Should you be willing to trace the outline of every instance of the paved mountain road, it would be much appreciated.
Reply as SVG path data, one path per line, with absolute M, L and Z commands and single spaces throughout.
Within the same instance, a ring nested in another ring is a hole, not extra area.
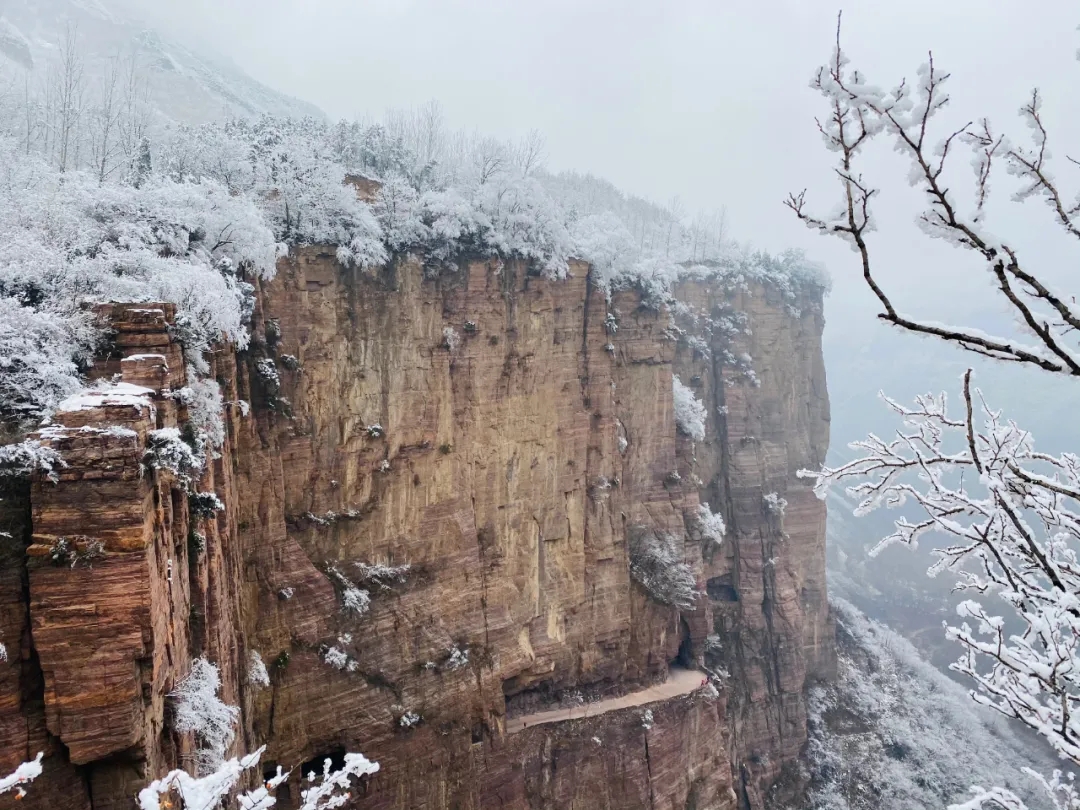
M 567 708 L 544 711 L 513 718 L 506 720 L 506 734 L 512 734 L 529 727 L 575 719 L 582 719 L 599 715 L 616 710 L 653 703 L 688 694 L 700 688 L 705 674 L 699 671 L 673 668 L 665 682 L 621 696 Z

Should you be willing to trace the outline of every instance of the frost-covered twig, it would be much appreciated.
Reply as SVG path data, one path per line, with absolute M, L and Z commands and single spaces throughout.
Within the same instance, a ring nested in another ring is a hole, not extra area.
M 0 778 L 0 795 L 15 789 L 17 799 L 23 798 L 26 794 L 25 786 L 41 775 L 43 752 L 39 752 L 34 760 L 22 763 L 12 773 Z
M 1080 236 L 1080 203 L 1068 205 L 1048 169 L 1047 133 L 1041 115 L 1041 98 L 1037 90 L 1019 112 L 1034 134 L 1034 148 L 1014 147 L 1007 139 L 993 135 L 985 119 L 976 127 L 969 123 L 933 142 L 930 135 L 936 114 L 950 102 L 944 89 L 950 76 L 937 68 L 932 57 L 921 67 L 914 87 L 903 81 L 890 92 L 867 83 L 865 76 L 851 67 L 841 47 L 839 26 L 831 62 L 819 69 L 811 84 L 828 102 L 829 116 L 817 124 L 827 148 L 837 155 L 836 172 L 843 189 L 842 202 L 833 214 L 823 217 L 808 212 L 805 192 L 790 195 L 785 204 L 810 228 L 845 239 L 860 256 L 864 280 L 883 307 L 880 319 L 909 331 L 936 337 L 978 354 L 1032 366 L 1055 373 L 1080 375 L 1080 358 L 1069 336 L 1080 327 L 1080 312 L 1072 297 L 1055 291 L 1046 280 L 1023 264 L 1014 245 L 987 232 L 982 222 L 993 166 L 1003 162 L 1008 173 L 1020 178 L 1024 185 L 1013 197 L 1018 202 L 1037 195 L 1048 201 L 1058 223 L 1071 235 Z M 940 238 L 979 255 L 986 264 L 989 282 L 1035 342 L 1033 347 L 1011 338 L 994 336 L 969 327 L 950 326 L 900 313 L 872 270 L 868 236 L 875 228 L 870 202 L 880 191 L 870 186 L 856 169 L 857 160 L 867 143 L 882 133 L 894 139 L 897 150 L 911 160 L 910 182 L 924 192 L 930 206 L 919 216 L 919 224 L 930 237 Z M 976 193 L 974 213 L 965 216 L 943 174 L 958 145 L 968 146 L 975 153 Z
M 1005 621 L 973 598 L 959 605 L 961 623 L 947 627 L 947 635 L 964 646 L 964 655 L 952 668 L 975 681 L 974 699 L 1040 732 L 1062 756 L 1080 763 L 1080 562 L 1080 457 L 1067 453 L 1055 456 L 1036 451 L 1031 434 L 983 404 L 981 424 L 976 421 L 975 403 L 983 400 L 968 371 L 963 378 L 964 404 L 962 417 L 950 416 L 945 396 L 919 398 L 913 409 L 888 401 L 905 423 L 891 442 L 873 436 L 852 445 L 864 455 L 839 467 L 803 474 L 815 479 L 815 490 L 822 496 L 831 484 L 853 482 L 846 491 L 858 500 L 857 514 L 913 502 L 925 516 L 914 522 L 903 516 L 895 521 L 895 531 L 877 545 L 874 554 L 894 542 L 915 546 L 923 535 L 933 532 L 950 539 L 950 544 L 937 550 L 932 575 L 948 570 L 958 578 L 957 588 L 979 596 L 994 593 L 1013 609 L 1025 628 L 1015 636 L 1005 630 Z

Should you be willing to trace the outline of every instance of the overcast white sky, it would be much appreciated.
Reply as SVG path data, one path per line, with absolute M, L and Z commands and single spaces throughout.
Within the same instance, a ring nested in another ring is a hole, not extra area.
M 800 246 L 829 266 L 836 286 L 827 307 L 831 389 L 852 345 L 882 330 L 872 315 L 877 311 L 859 279 L 856 257 L 846 246 L 806 231 L 780 203 L 788 191 L 809 187 L 811 198 L 827 211 L 837 201 L 837 188 L 812 119 L 823 110 L 807 81 L 832 50 L 837 0 L 243 0 L 127 0 L 141 5 L 144 16 L 184 40 L 202 40 L 259 80 L 317 104 L 333 117 L 377 116 L 388 107 L 411 107 L 437 99 L 451 125 L 514 138 L 536 127 L 546 135 L 550 168 L 584 170 L 606 177 L 628 191 L 665 202 L 678 193 L 691 210 L 727 206 L 733 237 L 770 249 Z M 958 124 L 985 115 L 1021 138 L 1015 112 L 1035 84 L 1045 92 L 1046 114 L 1060 156 L 1080 140 L 1080 112 L 1076 104 L 1080 8 L 1064 0 L 850 0 L 844 4 L 844 46 L 872 81 L 889 86 L 914 71 L 932 48 L 938 65 L 953 72 L 951 119 Z M 906 184 L 906 165 L 882 143 L 863 166 L 871 183 L 885 188 L 877 208 L 881 229 L 874 237 L 875 260 L 903 309 L 946 319 L 977 314 L 986 324 L 1001 320 L 1005 310 L 992 304 L 979 265 L 947 246 L 928 242 L 912 224 L 920 199 Z M 1004 193 L 998 197 L 997 224 L 1040 270 L 1054 263 L 1063 241 L 1039 205 L 1010 205 Z M 1059 166 L 1061 177 L 1080 180 L 1080 173 L 1066 164 Z M 858 380 L 868 395 L 887 380 Z M 957 163 L 961 183 L 969 177 L 967 157 Z M 984 295 L 970 294 L 972 281 Z
M 787 191 L 807 186 L 824 207 L 832 207 L 835 192 L 812 119 L 822 109 L 807 83 L 815 67 L 829 55 L 838 4 L 833 0 L 246 0 L 135 0 L 150 20 L 187 39 L 202 39 L 264 83 L 317 104 L 333 117 L 376 116 L 390 106 L 407 107 L 438 99 L 450 124 L 511 138 L 537 127 L 547 138 L 550 168 L 589 171 L 611 179 L 624 189 L 665 202 L 677 193 L 692 210 L 727 205 L 734 236 L 773 249 L 799 244 L 830 265 L 843 300 L 855 256 L 844 247 L 804 231 L 780 204 Z M 1064 0 L 908 0 L 902 3 L 855 0 L 845 3 L 844 39 L 856 62 L 882 85 L 911 74 L 931 47 L 939 63 L 954 73 L 954 115 L 969 118 L 987 114 L 1016 130 L 1014 112 L 1034 83 L 1044 89 L 1049 117 L 1063 142 L 1078 142 L 1074 98 L 1080 67 L 1075 60 L 1080 10 Z M 910 224 L 915 202 L 904 182 L 904 168 L 883 148 L 869 168 L 889 191 L 882 203 L 881 259 L 899 279 L 938 276 L 953 254 L 926 246 Z

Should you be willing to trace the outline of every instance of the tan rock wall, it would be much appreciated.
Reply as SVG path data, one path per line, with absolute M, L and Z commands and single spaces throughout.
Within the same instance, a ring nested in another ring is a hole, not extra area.
M 0 578 L 0 632 L 20 643 L 17 680 L 0 664 L 0 739 L 14 745 L 1 767 L 48 743 L 51 766 L 69 780 L 26 797 L 52 807 L 122 807 L 138 783 L 186 759 L 194 743 L 170 732 L 167 694 L 199 654 L 222 666 L 224 698 L 244 709 L 237 751 L 268 744 L 265 763 L 289 766 L 344 749 L 360 750 L 383 765 L 356 806 L 373 808 L 590 807 L 752 808 L 806 740 L 802 690 L 808 673 L 827 673 L 831 651 L 824 595 L 824 513 L 793 472 L 821 460 L 827 443 L 827 402 L 820 356 L 820 301 L 808 295 L 798 316 L 760 287 L 734 296 L 698 283 L 679 292 L 692 309 L 732 306 L 746 310 L 754 333 L 744 337 L 762 386 L 748 385 L 723 363 L 720 336 L 706 358 L 671 338 L 668 314 L 643 308 L 633 292 L 615 296 L 618 330 L 605 327 L 610 304 L 588 284 L 583 264 L 567 282 L 546 281 L 514 263 L 476 262 L 435 281 L 410 262 L 369 275 L 346 270 L 315 248 L 282 259 L 277 279 L 258 290 L 252 349 L 216 354 L 212 365 L 228 403 L 228 440 L 198 488 L 217 492 L 227 510 L 203 525 L 205 552 L 190 548 L 188 507 L 164 475 L 136 476 L 146 430 L 186 420 L 166 391 L 156 394 L 154 414 L 131 415 L 135 439 L 63 438 L 72 465 L 58 484 L 38 480 L 31 494 L 0 502 L 0 518 L 37 553 L 73 532 L 105 541 L 108 557 L 92 566 L 55 567 L 40 557 Z M 505 736 L 505 715 L 576 690 L 599 693 L 631 689 L 662 677 L 678 656 L 700 660 L 712 632 L 722 641 L 705 659 L 733 675 L 719 700 L 681 699 L 654 707 L 655 725 L 646 731 L 637 710 Z M 702 586 L 727 576 L 739 600 L 705 599 L 683 615 L 650 599 L 629 577 L 626 529 L 639 524 L 687 537 L 682 550 Z M 118 309 L 116 351 L 97 368 L 150 387 L 177 386 L 180 360 L 162 324 Z M 711 413 L 706 441 L 695 446 L 674 431 L 672 369 L 699 390 Z M 370 584 L 371 608 L 360 617 L 345 610 L 341 575 L 359 584 L 358 562 L 411 566 L 404 583 Z M 692 526 L 700 495 L 726 516 L 730 534 L 718 552 L 705 551 Z M 253 688 L 244 677 L 249 649 L 259 653 L 271 671 L 271 688 Z M 762 494 L 775 491 L 789 500 L 783 520 L 762 512 Z M 339 671 L 322 660 L 330 645 L 348 653 L 349 666 Z M 98 409 L 78 424 L 111 424 L 122 416 Z M 281 386 L 258 372 L 261 359 L 275 362 Z M 397 723 L 406 709 L 424 717 L 413 730 Z M 454 649 L 468 652 L 467 666 L 451 663 Z M 127 357 L 161 352 L 162 364 Z

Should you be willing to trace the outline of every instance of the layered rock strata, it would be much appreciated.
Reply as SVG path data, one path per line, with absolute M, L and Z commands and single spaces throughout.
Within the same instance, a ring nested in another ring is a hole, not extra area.
M 199 656 L 221 668 L 223 700 L 242 709 L 235 753 L 266 745 L 265 765 L 286 767 L 357 749 L 383 766 L 353 800 L 364 808 L 758 808 L 806 741 L 804 684 L 829 671 L 832 653 L 824 589 L 824 507 L 793 473 L 822 461 L 828 439 L 828 407 L 820 350 L 821 292 L 702 281 L 681 285 L 676 318 L 624 291 L 608 302 L 579 263 L 568 280 L 550 281 L 515 263 L 473 262 L 433 280 L 408 259 L 370 275 L 345 270 L 328 253 L 309 247 L 282 259 L 276 279 L 257 288 L 252 347 L 240 353 L 224 346 L 208 359 L 225 401 L 225 440 L 193 489 L 218 495 L 224 510 L 202 516 L 168 470 L 147 468 L 144 457 L 150 432 L 190 424 L 181 396 L 188 365 L 170 331 L 170 306 L 108 306 L 115 339 L 93 373 L 122 381 L 110 398 L 82 398 L 37 435 L 68 461 L 57 479 L 8 484 L 0 504 L 0 635 L 11 661 L 0 664 L 0 771 L 43 749 L 47 768 L 22 807 L 129 808 L 136 788 L 173 766 L 193 767 L 196 740 L 174 731 L 169 694 Z M 673 662 L 727 671 L 717 698 L 705 692 L 630 710 L 505 734 L 506 718 L 559 700 L 622 693 L 662 679 Z M 634 530 L 672 535 L 701 592 L 692 610 L 662 605 L 631 578 L 627 538 Z M 705 440 L 695 443 L 675 430 L 672 374 L 693 388 L 708 410 Z M 700 538 L 699 502 L 724 515 L 728 535 L 718 547 Z M 252 653 L 267 664 L 269 687 L 248 677 Z M 283 808 L 296 804 L 294 782 L 280 792 Z M 731 313 L 746 313 L 735 330 L 720 327 Z

